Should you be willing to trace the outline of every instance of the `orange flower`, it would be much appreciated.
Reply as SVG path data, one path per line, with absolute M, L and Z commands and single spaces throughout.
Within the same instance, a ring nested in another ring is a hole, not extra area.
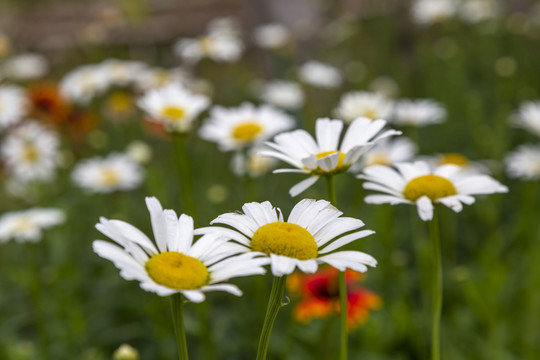
M 60 94 L 56 85 L 48 82 L 42 82 L 31 85 L 28 89 L 29 96 L 32 106 L 32 114 L 40 119 L 51 122 L 55 124 L 59 124 L 64 122 L 71 112 L 71 105 L 64 101 Z
M 301 298 L 300 302 L 296 305 L 293 311 L 294 315 L 299 322 L 306 323 L 315 318 L 323 318 L 339 312 L 339 292 L 338 277 L 339 271 L 332 267 L 327 267 L 314 274 L 295 273 L 290 275 L 287 280 L 287 285 L 290 292 L 297 295 Z M 371 310 L 380 308 L 382 302 L 379 296 L 364 288 L 358 286 L 357 283 L 363 279 L 363 274 L 352 270 L 347 270 L 345 274 L 348 291 L 347 308 L 348 327 L 349 331 L 353 331 L 366 322 L 369 316 L 370 309 Z

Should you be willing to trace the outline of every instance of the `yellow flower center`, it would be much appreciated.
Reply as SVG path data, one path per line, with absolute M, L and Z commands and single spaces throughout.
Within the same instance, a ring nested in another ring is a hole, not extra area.
M 34 145 L 32 144 L 26 144 L 23 149 L 22 151 L 22 155 L 23 159 L 27 162 L 32 163 L 36 162 L 38 158 L 38 151 Z
M 375 120 L 378 116 L 378 114 L 376 110 L 372 108 L 366 108 L 364 111 L 363 116 L 364 116 L 373 120 Z
M 462 167 L 469 165 L 469 160 L 464 156 L 460 154 L 456 153 L 448 153 L 440 156 L 437 162 L 441 165 L 451 164 L 456 165 Z
M 119 179 L 118 174 L 114 169 L 106 168 L 102 170 L 101 175 L 101 179 L 103 184 L 110 186 L 115 185 L 119 183 Z
M 269 254 L 273 254 L 285 256 L 302 260 L 306 260 L 316 258 L 318 254 L 318 247 L 313 236 L 305 229 L 297 224 L 280 222 L 274 222 L 262 226 L 256 231 L 251 240 L 251 247 L 253 251 L 257 251 Z
M 132 108 L 133 102 L 132 98 L 128 93 L 119 91 L 112 94 L 109 99 L 109 103 L 112 109 L 116 111 L 123 112 L 128 111 Z
M 193 257 L 176 252 L 164 252 L 150 258 L 145 264 L 145 268 L 150 278 L 159 284 L 172 289 L 185 290 L 197 289 L 207 284 L 209 276 L 207 267 L 199 260 Z
M 205 36 L 199 39 L 200 50 L 201 49 L 203 53 L 203 54 L 208 55 L 212 54 L 214 45 L 214 40 L 209 36 Z
M 403 193 L 404 197 L 413 202 L 425 195 L 433 201 L 445 197 L 457 194 L 457 192 L 451 181 L 441 176 L 431 174 L 418 177 L 411 180 L 406 186 Z
M 184 108 L 177 106 L 171 105 L 173 106 L 168 106 L 164 107 L 161 113 L 165 117 L 172 121 L 178 121 L 182 119 L 185 116 L 186 112 Z
M 321 159 L 327 156 L 332 154 L 339 153 L 338 160 L 337 164 L 335 168 L 329 171 L 326 171 L 322 170 L 319 166 L 316 170 L 311 169 L 313 174 L 318 175 L 328 175 L 340 173 L 345 171 L 350 167 L 350 163 L 345 165 L 343 163 L 346 154 L 336 150 L 332 150 L 334 151 L 329 151 L 323 152 L 316 154 L 317 159 Z
M 22 218 L 17 220 L 13 228 L 14 232 L 22 232 L 33 229 L 35 226 L 34 222 L 27 218 Z
M 238 125 L 233 129 L 232 136 L 235 139 L 242 142 L 248 142 L 253 140 L 262 130 L 262 126 L 256 122 L 252 121 L 248 121 Z
M 366 165 L 390 165 L 391 163 L 389 156 L 387 154 L 379 153 L 373 153 L 375 154 L 367 155 L 366 160 Z

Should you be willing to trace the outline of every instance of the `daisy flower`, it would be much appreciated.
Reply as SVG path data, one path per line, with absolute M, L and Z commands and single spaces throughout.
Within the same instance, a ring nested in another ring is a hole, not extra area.
M 151 68 L 146 68 L 135 75 L 135 82 L 137 88 L 144 92 L 150 90 L 165 87 L 174 84 L 184 84 L 190 76 L 182 68 L 176 67 L 178 68 L 169 69 L 157 67 L 153 67 Z
M 280 134 L 275 137 L 273 142 L 265 143 L 271 150 L 264 150 L 259 153 L 265 156 L 273 157 L 286 162 L 297 169 L 278 169 L 273 173 L 291 172 L 309 174 L 310 177 L 293 186 L 289 192 L 292 197 L 301 193 L 314 184 L 320 177 L 333 175 L 347 171 L 374 143 L 393 135 L 400 135 L 401 131 L 391 130 L 382 131 L 387 122 L 381 119 L 373 121 L 367 118 L 359 118 L 353 121 L 348 128 L 339 147 L 341 134 L 344 124 L 342 120 L 333 120 L 326 118 L 316 120 L 316 140 L 307 132 L 302 129 Z
M 119 153 L 113 153 L 104 158 L 95 157 L 81 161 L 80 163 L 76 165 L 72 173 L 72 179 L 76 185 L 80 187 L 95 193 L 109 193 L 115 191 L 124 191 L 133 189 L 139 186 L 143 179 L 143 171 L 139 164 L 128 155 Z
M 253 34 L 256 45 L 262 48 L 267 49 L 274 49 L 283 47 L 290 43 L 292 38 L 290 31 L 286 27 L 281 24 L 276 23 L 272 23 L 259 26 L 255 29 Z
M 37 242 L 41 240 L 43 236 L 43 230 L 62 223 L 65 221 L 65 215 L 63 211 L 55 208 L 31 208 L 31 209 L 6 213 L 0 216 L 0 243 L 4 243 L 11 239 L 20 243 L 27 242 Z
M 26 113 L 28 104 L 28 100 L 22 88 L 10 85 L 0 85 L 0 130 L 1 130 L 19 121 Z
M 229 241 L 217 233 L 206 234 L 194 242 L 193 218 L 182 213 L 179 217 L 174 211 L 169 209 L 164 210 L 158 200 L 153 197 L 146 197 L 146 204 L 150 214 L 155 243 L 136 227 L 121 220 L 109 220 L 102 217 L 96 227 L 101 233 L 113 240 L 116 244 L 107 241 L 97 240 L 93 242 L 93 249 L 100 256 L 113 262 L 125 280 L 138 280 L 142 289 L 163 296 L 167 296 L 179 293 L 192 302 L 202 302 L 205 298 L 204 292 L 215 291 L 224 291 L 239 296 L 243 293 L 235 285 L 222 283 L 231 278 L 265 273 L 263 266 L 267 263 L 266 259 L 258 257 L 253 253 L 238 254 L 243 250 L 239 245 Z
M 395 107 L 391 123 L 401 126 L 410 126 L 421 127 L 426 125 L 442 123 L 445 119 L 446 115 L 446 111 L 444 107 L 435 101 L 427 99 L 411 100 L 407 99 L 403 99 L 398 101 Z
M 330 65 L 317 61 L 309 61 L 301 66 L 299 70 L 299 76 L 302 81 L 309 84 L 314 86 L 328 88 L 332 88 L 337 87 L 341 85 L 343 80 L 341 73 L 338 69 Z
M 489 174 L 490 170 L 487 165 L 479 161 L 473 161 L 468 158 L 462 154 L 458 153 L 444 153 L 431 156 L 422 156 L 417 159 L 428 163 L 430 167 L 434 167 L 451 164 L 459 167 L 460 171 L 464 172 L 480 174 Z
M 264 105 L 257 107 L 249 103 L 243 103 L 239 107 L 231 108 L 227 108 L 220 106 L 213 107 L 210 113 L 210 118 L 206 120 L 199 130 L 199 134 L 203 139 L 217 143 L 220 150 L 224 151 L 239 150 L 266 140 L 278 133 L 291 129 L 294 125 L 294 121 L 290 116 L 270 105 Z
M 304 94 L 302 89 L 298 83 L 280 80 L 274 80 L 274 81 L 267 83 L 263 88 L 259 97 L 265 102 L 285 109 L 292 109 L 292 110 L 300 108 L 304 102 Z
M 506 171 L 509 177 L 522 179 L 525 180 L 536 180 L 540 179 L 540 146 L 528 144 L 526 145 L 522 145 L 515 150 L 511 152 L 505 157 L 504 162 L 506 166 Z
M 411 9 L 413 20 L 420 25 L 429 25 L 447 20 L 455 16 L 459 7 L 455 0 L 416 0 L 413 4 Z
M 246 252 L 251 251 L 265 254 L 269 259 L 273 275 L 279 277 L 292 273 L 296 267 L 306 273 L 314 273 L 320 264 L 326 263 L 344 272 L 347 268 L 362 272 L 367 271 L 367 266 L 376 266 L 376 260 L 369 255 L 358 251 L 335 251 L 345 245 L 374 233 L 370 230 L 358 230 L 365 225 L 361 220 L 348 217 L 341 217 L 342 213 L 327 201 L 323 200 L 304 199 L 294 206 L 286 223 L 279 208 L 273 207 L 271 203 L 267 201 L 260 203 L 255 202 L 247 203 L 242 207 L 243 213 L 237 212 L 223 214 L 214 219 L 210 224 L 221 224 L 229 227 L 214 226 L 198 229 L 196 234 L 205 234 L 211 232 L 216 232 L 239 243 L 244 247 Z
M 362 186 L 368 190 L 378 191 L 385 194 L 378 194 L 370 195 L 365 198 L 366 203 L 373 204 L 379 204 L 388 203 L 392 205 L 402 203 L 416 205 L 419 216 L 424 221 L 432 220 L 434 204 L 442 204 L 457 212 L 462 211 L 462 204 L 471 205 L 475 200 L 474 195 L 498 193 L 508 193 L 508 188 L 489 176 L 463 173 L 457 165 L 445 165 L 432 168 L 425 162 L 419 161 L 413 163 L 401 163 L 395 164 L 396 169 L 387 166 L 375 165 L 365 168 L 363 174 L 357 177 L 366 180 Z
M 108 82 L 108 86 L 114 85 L 115 86 L 125 86 L 129 85 L 136 80 L 137 76 L 146 69 L 146 64 L 136 61 L 113 59 L 108 59 L 96 65 L 96 71 L 101 72 Z
M 161 123 L 170 131 L 186 132 L 190 130 L 196 117 L 209 106 L 209 99 L 205 96 L 191 93 L 179 84 L 173 84 L 162 88 L 151 90 L 144 95 L 138 102 L 138 106 L 150 116 L 150 120 L 154 122 Z
M 517 126 L 525 129 L 535 135 L 540 136 L 540 101 L 529 101 L 521 104 L 517 112 L 513 117 L 513 123 Z
M 83 105 L 87 105 L 95 96 L 104 92 L 107 88 L 109 84 L 109 80 L 106 76 L 105 72 L 95 65 L 84 65 L 73 70 L 63 77 L 60 83 L 60 91 L 63 97 L 68 100 Z
M 3 65 L 2 72 L 7 78 L 24 81 L 31 80 L 43 77 L 49 71 L 49 65 L 47 59 L 42 55 L 34 53 L 23 53 L 10 58 Z
M 400 137 L 395 139 L 385 139 L 375 144 L 367 153 L 366 152 L 350 171 L 355 172 L 367 166 L 374 165 L 385 165 L 390 166 L 396 163 L 401 162 L 410 161 L 415 155 L 417 151 L 417 145 L 409 139 L 404 137 Z
M 387 119 L 391 114 L 393 103 L 388 97 L 381 93 L 373 93 L 361 91 L 347 93 L 342 96 L 338 106 L 334 111 L 336 115 L 348 123 L 359 117 L 365 117 L 373 120 L 378 119 Z
M 275 159 L 260 155 L 260 152 L 264 146 L 258 145 L 247 150 L 245 154 L 242 152 L 236 152 L 231 161 L 231 169 L 234 174 L 241 177 L 248 175 L 252 178 L 260 177 L 267 173 L 277 165 L 277 160 Z
M 60 142 L 56 133 L 44 127 L 36 122 L 29 122 L 16 127 L 4 140 L 0 150 L 0 156 L 8 170 L 13 176 L 16 179 L 23 182 L 36 181 L 46 181 L 54 178 L 56 169 L 58 165 L 59 147 Z

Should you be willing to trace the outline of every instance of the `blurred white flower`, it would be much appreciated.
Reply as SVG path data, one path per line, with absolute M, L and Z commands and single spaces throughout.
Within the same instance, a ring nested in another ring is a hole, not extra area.
M 336 68 L 327 64 L 321 62 L 315 61 L 309 61 L 301 66 L 299 70 L 299 78 L 304 82 L 314 86 L 328 88 L 339 87 L 343 81 L 341 72 Z
M 341 118 L 348 123 L 359 117 L 365 117 L 373 120 L 378 119 L 383 119 L 387 120 L 391 115 L 393 104 L 393 100 L 380 93 L 374 93 L 362 91 L 348 92 L 342 96 L 338 105 L 334 112 L 337 117 Z
M 68 100 L 82 105 L 86 105 L 97 95 L 105 91 L 109 85 L 109 80 L 106 75 L 107 75 L 102 69 L 95 65 L 85 65 L 75 69 L 68 73 L 61 79 L 60 86 L 60 91 L 63 97 Z
M 270 157 L 260 155 L 259 152 L 263 150 L 263 146 L 259 145 L 249 149 L 246 154 L 239 152 L 235 153 L 231 161 L 231 169 L 235 175 L 241 177 L 247 175 L 250 177 L 255 178 L 260 177 L 267 173 L 277 165 L 277 160 Z
M 273 105 L 287 109 L 298 109 L 304 104 L 304 93 L 300 85 L 294 82 L 279 80 L 274 80 L 274 81 L 267 83 L 263 88 L 260 96 L 262 100 Z
M 420 127 L 431 124 L 436 124 L 444 122 L 446 115 L 446 109 L 440 104 L 432 100 L 424 99 L 413 100 L 403 99 L 397 102 L 391 122 L 396 125 L 405 126 L 411 126 Z
M 368 87 L 369 90 L 373 92 L 380 93 L 388 98 L 392 98 L 396 97 L 399 93 L 399 86 L 394 79 L 388 76 L 379 76 L 371 81 Z
M 132 190 L 140 185 L 144 177 L 142 169 L 138 163 L 131 159 L 128 155 L 119 153 L 113 153 L 104 158 L 96 157 L 83 160 L 76 165 L 72 173 L 72 179 L 76 185 L 80 187 L 95 193 L 110 193 L 118 190 L 121 191 Z
M 518 109 L 516 113 L 512 117 L 513 124 L 519 127 L 523 128 L 529 131 L 535 135 L 540 136 L 540 101 L 528 101 L 521 104 Z
M 179 84 L 171 84 L 171 85 L 146 92 L 138 101 L 138 106 L 149 115 L 149 120 L 155 122 L 163 124 L 168 131 L 185 132 L 189 131 L 192 127 L 197 116 L 209 106 L 209 99 L 203 95 L 193 94 Z
M 147 65 L 141 62 L 136 61 L 113 59 L 108 59 L 96 65 L 96 72 L 102 72 L 102 75 L 108 83 L 107 86 L 126 86 L 135 82 L 140 74 L 146 70 Z
M 506 171 L 509 177 L 525 180 L 540 180 L 540 145 L 525 144 L 520 146 L 515 150 L 511 152 L 503 159 L 506 167 Z
M 23 118 L 27 111 L 29 103 L 26 95 L 23 89 L 17 86 L 7 85 L 0 85 L 0 130 L 6 128 L 11 125 L 16 123 Z
M 7 78 L 17 80 L 30 80 L 43 77 L 49 71 L 49 65 L 47 59 L 42 55 L 34 53 L 24 53 L 12 57 L 4 62 L 1 73 Z
M 128 344 L 122 344 L 113 354 L 113 360 L 138 360 L 139 358 L 139 352 L 134 348 Z
M 59 147 L 60 142 L 56 133 L 48 129 L 36 122 L 27 122 L 17 127 L 6 136 L 1 147 L 1 157 L 8 171 L 16 180 L 24 182 L 37 181 L 45 181 L 53 179 L 55 175 L 55 171 L 58 165 Z
M 230 20 L 221 19 L 213 22 L 209 25 L 208 32 L 196 38 L 185 38 L 177 41 L 173 49 L 176 55 L 191 64 L 196 63 L 203 58 L 209 58 L 215 61 L 222 62 L 235 62 L 240 58 L 244 50 L 244 46 L 237 28 Z
M 459 14 L 460 18 L 469 23 L 477 23 L 497 17 L 499 13 L 499 6 L 498 1 L 494 0 L 461 0 L 463 1 L 459 9 Z
M 174 84 L 184 84 L 189 75 L 180 67 L 169 69 L 157 67 L 146 68 L 135 75 L 135 82 L 138 89 L 144 91 L 165 87 Z
M 459 167 L 460 171 L 472 174 L 489 174 L 491 171 L 487 165 L 480 161 L 473 161 L 469 159 L 465 156 L 459 153 L 450 153 L 446 153 L 438 154 L 431 156 L 425 156 L 419 157 L 419 161 L 420 160 L 427 162 L 430 166 L 434 168 L 438 166 L 449 165 L 454 165 Z
M 239 107 L 227 108 L 220 106 L 216 106 L 212 108 L 209 119 L 205 120 L 199 131 L 199 135 L 204 139 L 208 141 L 216 142 L 221 151 L 239 150 L 266 140 L 279 133 L 291 129 L 294 125 L 294 121 L 290 116 L 270 105 L 264 105 L 257 107 L 249 103 L 243 103 Z
M 458 8 L 458 3 L 454 0 L 416 0 L 413 4 L 411 8 L 413 20 L 417 23 L 423 25 L 430 25 L 435 23 L 442 22 L 454 17 L 456 15 Z
M 152 148 L 146 143 L 142 141 L 137 140 L 130 143 L 127 147 L 126 151 L 127 155 L 135 161 L 142 164 L 148 163 L 152 158 Z
M 274 49 L 286 46 L 291 40 L 291 34 L 289 30 L 284 26 L 280 24 L 276 23 L 272 23 L 259 26 L 255 29 L 253 34 L 256 45 L 262 48 Z
M 374 165 L 384 165 L 391 166 L 395 163 L 409 161 L 413 159 L 418 149 L 417 145 L 409 139 L 404 137 L 397 137 L 399 138 L 385 139 L 376 144 L 361 157 L 360 161 L 353 165 L 351 169 L 352 172 L 356 172 L 367 166 Z
M 55 208 L 32 208 L 27 210 L 6 213 L 0 216 L 0 243 L 4 243 L 11 239 L 20 243 L 27 242 L 37 242 L 41 240 L 43 236 L 43 230 L 62 223 L 65 221 L 65 215 L 63 211 Z

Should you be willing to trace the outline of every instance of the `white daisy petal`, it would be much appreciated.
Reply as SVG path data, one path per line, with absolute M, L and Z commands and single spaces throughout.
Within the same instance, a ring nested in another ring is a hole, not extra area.
M 289 193 L 292 197 L 294 197 L 300 194 L 316 183 L 319 178 L 319 176 L 312 176 L 308 178 L 304 180 L 303 180 L 292 187 L 290 188 Z
M 424 221 L 427 221 L 432 220 L 433 216 L 433 205 L 430 199 L 426 196 L 421 196 L 416 202 L 418 214 L 420 218 Z

